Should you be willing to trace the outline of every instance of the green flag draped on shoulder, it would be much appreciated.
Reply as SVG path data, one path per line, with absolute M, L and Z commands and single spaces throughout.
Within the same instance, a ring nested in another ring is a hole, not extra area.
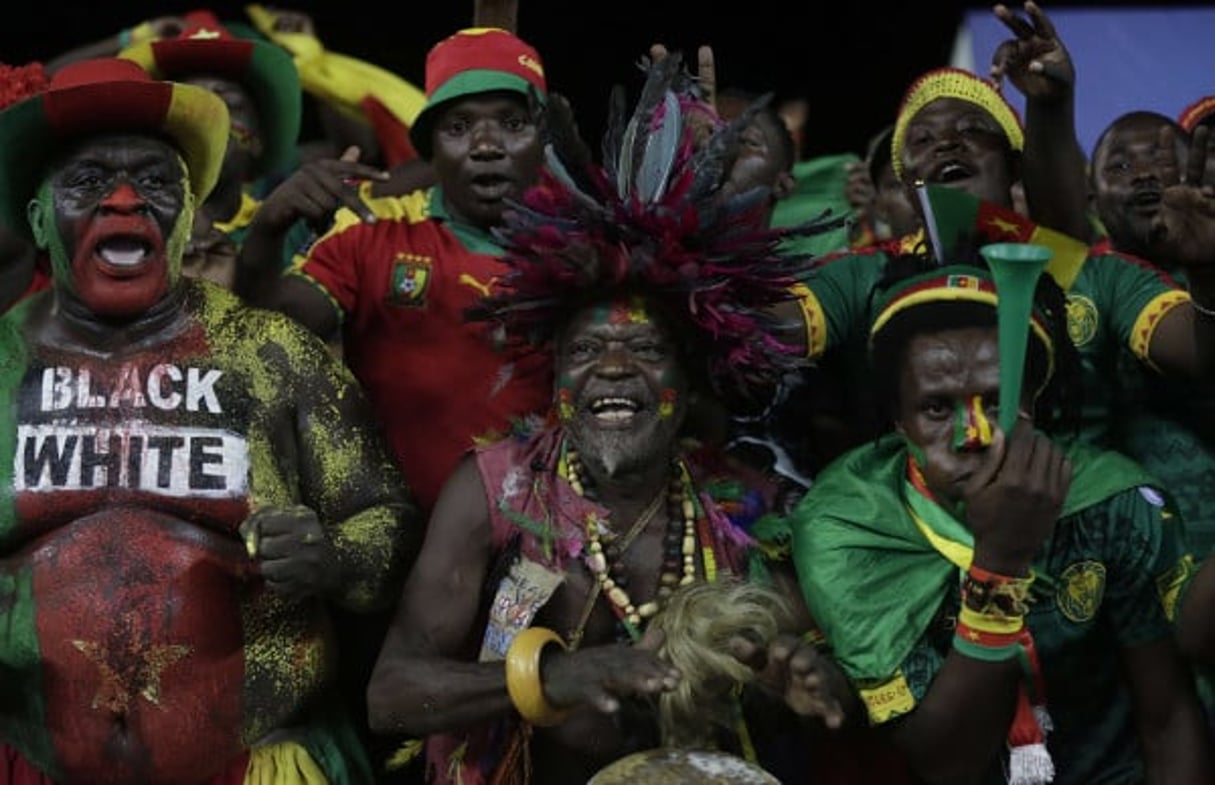
M 846 673 L 855 681 L 880 681 L 893 676 L 934 617 L 951 583 L 958 580 L 959 570 L 933 543 L 947 542 L 970 551 L 973 546 L 968 530 L 938 507 L 939 515 L 919 518 L 934 529 L 931 542 L 909 513 L 904 489 L 907 470 L 907 449 L 903 437 L 893 434 L 853 450 L 823 471 L 787 520 L 793 558 L 808 607 Z M 1077 443 L 1067 448 L 1074 472 L 1061 520 L 1125 490 L 1155 483 L 1140 467 L 1120 455 Z

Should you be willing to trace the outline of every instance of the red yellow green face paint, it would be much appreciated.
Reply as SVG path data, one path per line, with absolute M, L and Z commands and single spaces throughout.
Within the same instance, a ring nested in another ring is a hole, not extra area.
M 650 322 L 650 318 L 644 298 L 637 296 L 619 298 L 597 310 L 596 314 L 598 323 L 615 324 L 646 324 Z
M 675 409 L 675 405 L 678 399 L 677 391 L 673 388 L 669 387 L 664 387 L 660 392 L 660 397 L 658 411 L 659 418 L 670 418 L 674 413 Z
M 977 449 L 989 446 L 992 442 L 992 424 L 986 413 L 981 396 L 975 395 L 965 402 L 960 402 L 956 405 L 953 447 L 956 451 Z
M 574 415 L 573 396 L 573 379 L 567 374 L 563 374 L 558 381 L 556 399 L 557 397 L 557 413 L 560 420 L 564 421 L 568 421 L 572 419 Z

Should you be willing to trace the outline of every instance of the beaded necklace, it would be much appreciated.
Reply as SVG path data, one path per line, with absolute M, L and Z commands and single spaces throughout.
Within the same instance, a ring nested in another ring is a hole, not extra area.
M 632 640 L 640 639 L 644 623 L 657 614 L 663 603 L 677 587 L 690 584 L 696 580 L 697 508 L 691 496 L 691 482 L 681 464 L 677 463 L 665 495 L 668 503 L 668 529 L 664 541 L 664 558 L 657 591 L 653 600 L 638 605 L 629 595 L 622 557 L 624 550 L 656 513 L 664 494 L 660 492 L 619 543 L 606 543 L 601 521 L 595 516 L 588 516 L 586 523 L 586 563 L 624 630 Z M 584 498 L 588 496 L 581 465 L 576 450 L 567 449 L 563 465 L 565 478 L 576 494 Z
M 635 642 L 641 638 L 643 624 L 660 610 L 663 603 L 678 587 L 692 583 L 696 578 L 696 547 L 699 540 L 706 581 L 711 581 L 717 578 L 717 565 L 708 517 L 697 503 L 690 474 L 682 461 L 676 460 L 667 495 L 669 514 L 662 571 L 655 599 L 636 607 L 624 588 L 623 564 L 619 559 L 624 549 L 652 518 L 658 504 L 651 502 L 621 541 L 623 547 L 605 546 L 601 538 L 600 525 L 594 516 L 588 517 L 586 525 L 586 563 L 597 581 L 596 592 L 601 591 L 609 598 L 609 604 L 628 637 Z M 575 449 L 566 447 L 558 471 L 579 497 L 593 498 L 584 484 L 581 464 Z M 734 725 L 743 757 L 750 762 L 758 762 L 758 756 L 736 692 L 733 698 L 735 712 Z M 585 610 L 587 615 L 593 605 L 593 599 Z

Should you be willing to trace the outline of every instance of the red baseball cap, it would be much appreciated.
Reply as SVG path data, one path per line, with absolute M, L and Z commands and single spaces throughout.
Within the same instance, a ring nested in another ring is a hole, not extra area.
M 538 51 L 508 31 L 498 28 L 467 28 L 457 32 L 433 46 L 427 57 L 425 83 L 427 101 L 410 129 L 410 138 L 415 148 L 428 160 L 431 155 L 431 134 L 437 106 L 445 102 L 472 94 L 505 90 L 527 95 L 533 90 L 542 98 L 546 96 L 547 89 L 543 65 Z

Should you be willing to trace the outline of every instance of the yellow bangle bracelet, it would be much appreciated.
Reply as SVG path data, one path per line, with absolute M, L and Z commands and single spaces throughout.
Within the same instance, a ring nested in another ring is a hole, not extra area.
M 1024 627 L 1024 616 L 999 616 L 977 612 L 967 607 L 963 606 L 960 611 L 958 617 L 959 622 L 974 630 L 995 634 L 1010 634 L 1018 632 Z
M 551 726 L 561 723 L 568 716 L 568 711 L 558 709 L 551 705 L 544 696 L 540 672 L 543 649 L 550 644 L 556 644 L 566 651 L 566 646 L 562 638 L 553 630 L 541 627 L 530 627 L 518 633 L 508 648 L 505 664 L 507 689 L 513 705 L 525 721 L 536 726 Z

